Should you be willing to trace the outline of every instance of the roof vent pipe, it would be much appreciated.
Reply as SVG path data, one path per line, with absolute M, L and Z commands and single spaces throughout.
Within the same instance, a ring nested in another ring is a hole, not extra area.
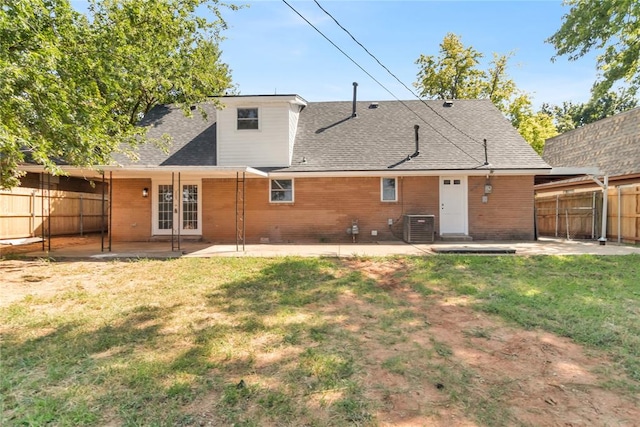
M 356 107 L 357 93 L 357 88 L 358 84 L 357 82 L 353 82 L 353 96 L 352 113 L 351 117 L 353 118 L 357 117 Z
M 485 160 L 484 165 L 485 166 L 489 165 L 488 159 L 487 148 L 487 140 L 485 139 L 483 139 L 484 153 Z
M 419 125 L 415 124 L 417 125 L 414 125 L 415 139 L 415 153 L 411 156 L 412 158 L 417 156 L 420 154 L 419 147 Z

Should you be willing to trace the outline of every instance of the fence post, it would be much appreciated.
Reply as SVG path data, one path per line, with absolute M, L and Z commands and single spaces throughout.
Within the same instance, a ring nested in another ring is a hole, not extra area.
M 621 187 L 617 185 L 617 196 L 618 202 L 617 211 L 618 209 L 617 216 L 617 220 L 618 222 L 617 227 L 618 243 L 621 243 L 621 219 L 622 221 L 621 214 L 622 210 L 621 197 Z
M 35 237 L 35 198 L 36 190 L 31 191 L 30 200 L 30 216 L 29 233 L 29 237 Z
M 594 190 L 592 193 L 592 227 L 591 240 L 595 240 L 596 217 L 596 194 Z
M 80 194 L 79 203 L 79 217 L 80 222 L 79 226 L 80 230 L 80 236 L 83 236 L 83 224 L 84 220 L 83 215 L 83 196 L 84 195 Z
M 556 209 L 555 228 L 555 235 L 556 239 L 558 237 L 559 217 L 559 195 L 556 195 Z
M 609 176 L 605 174 L 604 177 L 604 183 L 602 186 L 603 201 L 602 214 L 602 225 L 601 236 L 598 240 L 600 245 L 605 245 L 607 238 L 607 231 L 608 209 L 608 186 Z

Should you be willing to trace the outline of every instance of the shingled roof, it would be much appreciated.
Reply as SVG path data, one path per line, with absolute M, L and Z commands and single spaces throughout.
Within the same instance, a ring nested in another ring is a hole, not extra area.
M 136 165 L 155 166 L 216 166 L 216 110 L 214 105 L 210 103 L 203 103 L 198 105 L 198 109 L 191 111 L 191 116 L 186 116 L 180 107 L 173 105 L 161 105 L 153 107 L 139 125 L 148 127 L 147 137 L 151 139 L 161 139 L 165 134 L 171 136 L 171 142 L 168 147 L 168 151 L 164 151 L 158 144 L 148 143 L 140 145 L 137 152 L 140 160 L 131 159 L 121 154 L 114 156 L 117 163 L 124 166 Z M 206 117 L 201 114 L 202 110 Z
M 636 174 L 640 173 L 640 107 L 609 117 L 562 134 L 546 141 L 544 150 L 543 157 L 549 164 L 555 167 L 596 167 L 605 174 L 611 177 Z
M 549 167 L 524 140 L 489 100 L 457 100 L 445 103 L 441 100 L 422 101 L 404 101 L 356 102 L 357 117 L 352 118 L 352 102 L 310 102 L 300 115 L 298 131 L 294 148 L 292 165 L 287 171 L 314 171 L 423 170 L 461 170 L 485 167 L 485 157 L 483 139 L 487 139 L 487 160 L 491 169 L 548 169 Z M 407 160 L 416 150 L 414 125 L 419 125 L 419 155 Z
M 533 150 L 489 100 L 456 100 L 450 103 L 432 100 L 423 102 L 415 101 L 384 101 L 376 102 L 360 101 L 356 103 L 357 117 L 352 117 L 352 102 L 310 102 L 300 113 L 291 167 L 270 169 L 280 172 L 360 171 L 395 170 L 399 171 L 442 170 L 467 170 L 476 168 L 507 169 L 546 169 L 550 168 Z M 123 165 L 147 165 L 216 166 L 216 116 L 213 104 L 201 104 L 208 117 L 205 121 L 195 110 L 192 117 L 186 117 L 180 108 L 173 106 L 157 106 L 145 118 L 142 125 L 149 126 L 148 137 L 159 137 L 163 134 L 171 135 L 173 142 L 168 153 L 149 143 L 139 148 L 139 161 L 134 162 L 121 156 L 116 160 Z M 414 125 L 419 125 L 419 155 L 412 157 L 416 150 Z M 487 139 L 487 160 L 490 165 L 486 165 L 483 139 Z M 263 165 L 246 165 L 258 168 Z

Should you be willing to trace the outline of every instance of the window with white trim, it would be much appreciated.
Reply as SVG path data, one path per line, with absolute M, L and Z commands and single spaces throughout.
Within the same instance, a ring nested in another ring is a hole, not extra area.
M 258 108 L 237 108 L 237 130 L 255 130 L 259 129 L 259 119 Z
M 270 182 L 270 202 L 275 203 L 290 203 L 294 201 L 294 194 L 293 179 L 271 179 Z
M 381 178 L 381 200 L 387 202 L 393 202 L 397 201 L 397 178 Z

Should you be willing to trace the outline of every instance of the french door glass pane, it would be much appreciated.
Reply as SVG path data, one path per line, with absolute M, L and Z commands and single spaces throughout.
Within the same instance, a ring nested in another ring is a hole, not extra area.
M 194 230 L 198 228 L 198 185 L 183 185 L 183 210 L 182 214 L 183 218 L 183 230 Z
M 158 185 L 158 229 L 163 230 L 170 230 L 173 225 L 173 192 L 172 185 Z

